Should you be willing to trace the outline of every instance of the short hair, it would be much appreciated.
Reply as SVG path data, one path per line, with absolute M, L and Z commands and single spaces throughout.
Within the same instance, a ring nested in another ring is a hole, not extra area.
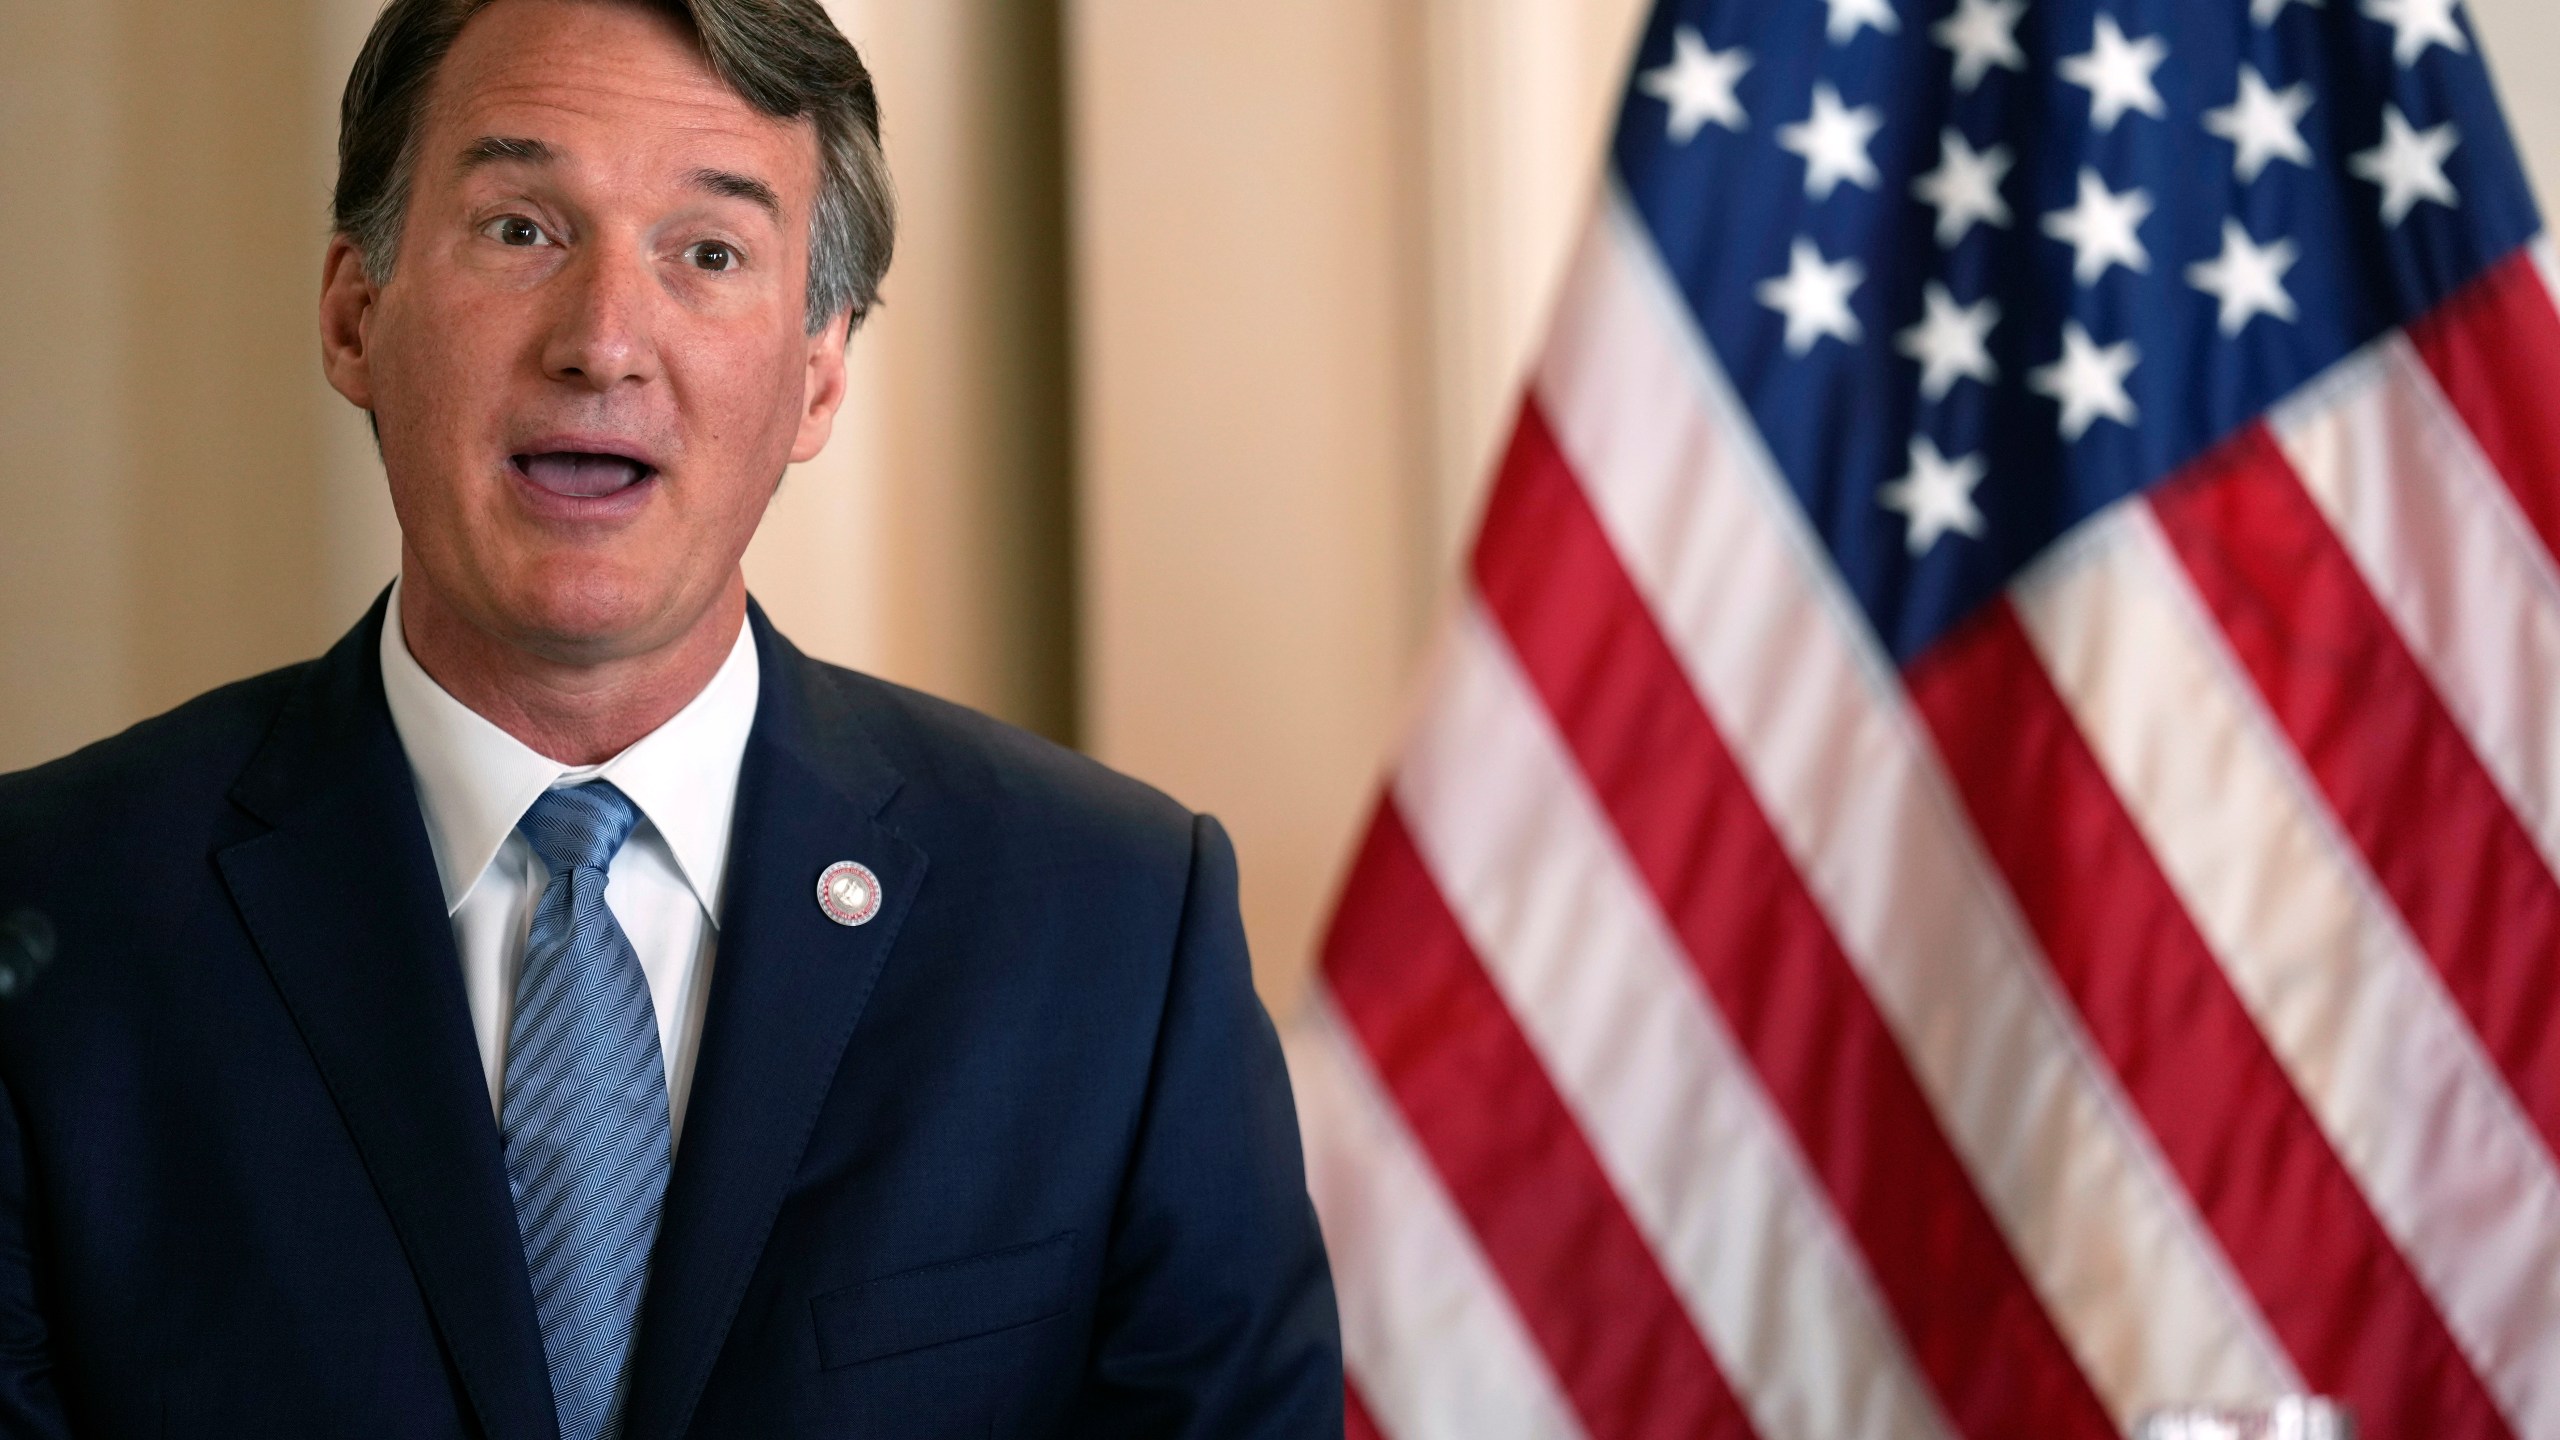
M 818 142 L 820 178 L 811 221 L 806 327 L 814 335 L 840 314 L 857 327 L 875 303 L 894 242 L 894 200 L 879 135 L 878 103 L 872 80 L 858 53 L 815 0 L 635 0 L 671 14 L 689 26 L 716 75 L 758 111 L 782 119 L 811 118 Z M 495 0 L 390 0 L 379 15 L 349 76 L 341 105 L 333 223 L 356 248 L 369 278 L 383 284 L 392 274 L 414 171 L 420 117 L 436 70 L 468 20 Z

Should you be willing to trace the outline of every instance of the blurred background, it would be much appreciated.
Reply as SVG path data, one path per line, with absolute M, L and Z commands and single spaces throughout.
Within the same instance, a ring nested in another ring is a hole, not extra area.
M 1226 819 L 1239 844 L 1259 978 L 1275 1010 L 1295 1005 L 1318 927 L 1386 754 L 1566 249 L 1582 219 L 1642 5 L 1635 0 L 1299 0 L 1264 6 L 1173 0 L 829 0 L 877 74 L 904 221 L 884 307 L 853 343 L 854 393 L 828 452 L 790 474 L 748 562 L 752 586 L 784 630 L 815 654 L 944 694 L 1076 745 Z M 341 83 L 377 7 L 369 0 L 0 0 L 0 672 L 0 771 L 49 759 L 224 681 L 312 655 L 354 621 L 396 569 L 397 536 L 363 422 L 318 377 L 314 312 Z M 2540 193 L 2560 195 L 2560 16 L 2544 0 L 2471 0 Z

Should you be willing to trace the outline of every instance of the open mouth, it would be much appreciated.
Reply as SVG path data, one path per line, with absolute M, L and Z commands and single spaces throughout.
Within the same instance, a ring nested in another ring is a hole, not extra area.
M 537 487 L 552 494 L 572 498 L 599 498 L 625 491 L 655 476 L 656 468 L 621 455 L 570 451 L 548 451 L 512 455 L 509 462 L 519 475 Z

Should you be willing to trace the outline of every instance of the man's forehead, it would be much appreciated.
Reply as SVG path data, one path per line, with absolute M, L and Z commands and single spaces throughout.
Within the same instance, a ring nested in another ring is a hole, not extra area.
M 758 110 L 713 72 L 689 30 L 653 7 L 605 0 L 505 0 L 476 14 L 448 54 L 435 80 L 428 127 L 464 171 L 494 160 L 592 166 L 640 152 L 659 153 L 688 170 L 763 174 L 781 184 L 815 176 L 814 129 L 806 119 L 783 120 Z

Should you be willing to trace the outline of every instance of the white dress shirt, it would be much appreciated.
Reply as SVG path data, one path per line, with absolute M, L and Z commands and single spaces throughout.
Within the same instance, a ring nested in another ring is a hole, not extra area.
M 391 717 L 409 760 L 459 954 L 468 1006 L 492 1102 L 503 1120 L 504 1073 L 515 988 L 534 911 L 549 877 L 546 869 L 515 825 L 545 790 L 603 778 L 631 799 L 641 818 L 609 869 L 606 901 L 645 970 L 666 1069 L 671 1127 L 680 1135 L 707 1000 L 740 765 L 759 699 L 760 673 L 752 638 L 744 624 L 725 662 L 700 693 L 662 726 L 600 766 L 570 767 L 544 757 L 456 699 L 423 670 L 406 646 L 396 583 L 382 630 L 381 665 Z

